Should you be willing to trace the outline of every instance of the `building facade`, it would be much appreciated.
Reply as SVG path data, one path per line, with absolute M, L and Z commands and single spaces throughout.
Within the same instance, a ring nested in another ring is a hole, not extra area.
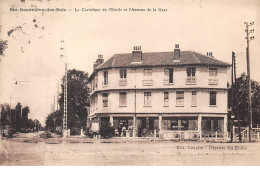
M 228 95 L 227 86 L 227 69 L 230 65 L 215 59 L 211 56 L 204 55 L 191 51 L 180 51 L 179 47 L 177 44 L 173 52 L 164 52 L 142 53 L 140 45 L 135 47 L 132 53 L 120 54 L 116 54 L 104 63 L 103 55 L 99 55 L 97 60 L 94 64 L 94 70 L 89 79 L 91 85 L 90 94 L 90 108 L 89 121 L 96 121 L 109 124 L 118 129 L 120 125 L 126 126 L 127 130 L 131 125 L 134 131 L 134 136 L 154 136 L 158 134 L 163 137 L 169 135 L 178 137 L 182 135 L 186 137 L 194 137 L 199 138 L 216 135 L 216 136 L 223 135 L 227 132 L 227 99 Z

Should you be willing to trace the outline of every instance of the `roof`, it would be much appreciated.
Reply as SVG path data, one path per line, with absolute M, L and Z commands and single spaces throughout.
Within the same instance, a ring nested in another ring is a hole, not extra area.
M 132 53 L 118 54 L 113 55 L 112 57 L 102 64 L 96 68 L 96 70 L 112 68 L 119 68 L 138 67 L 159 66 L 173 66 L 196 65 L 213 66 L 230 67 L 231 65 L 225 62 L 220 61 L 214 58 L 198 53 L 191 51 L 180 51 L 180 61 L 178 62 L 174 62 L 174 53 L 173 51 L 171 52 L 160 52 L 142 53 L 142 62 L 138 64 L 131 64 L 132 60 Z
M 174 58 L 174 52 L 161 52 L 143 53 L 142 56 L 143 60 L 142 63 L 138 64 L 131 64 L 132 60 L 132 53 L 120 54 L 116 54 L 104 63 L 98 67 L 96 68 L 99 69 L 110 68 L 131 67 L 155 66 L 166 65 L 207 65 L 224 66 L 229 68 L 230 64 L 220 61 L 211 57 L 200 54 L 195 52 L 189 51 L 181 51 L 180 54 L 180 62 L 173 62 Z

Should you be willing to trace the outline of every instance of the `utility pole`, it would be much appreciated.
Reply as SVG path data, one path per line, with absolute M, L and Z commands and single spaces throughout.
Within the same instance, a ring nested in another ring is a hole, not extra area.
M 65 70 L 64 85 L 64 112 L 63 127 L 64 133 L 66 133 L 63 137 L 67 137 L 67 67 L 67 63 L 65 63 Z
M 63 123 L 63 138 L 69 137 L 68 136 L 67 120 L 67 63 L 66 59 L 64 55 L 65 55 L 64 50 L 63 43 L 64 45 L 64 40 L 61 40 L 61 45 L 62 47 L 60 49 L 62 52 L 63 53 L 59 56 L 64 57 L 65 61 L 65 69 L 64 84 L 64 108 Z
M 235 112 L 236 112 L 238 120 L 238 126 L 239 124 L 238 128 L 239 138 L 239 142 L 243 141 L 241 139 L 241 135 L 240 120 L 240 113 L 238 112 L 237 105 L 238 101 L 237 100 L 237 86 L 236 71 L 236 57 L 234 52 L 234 58 L 233 62 L 234 66 L 234 79 L 235 83 L 234 86 L 234 90 L 235 92 L 233 93 L 234 101 L 233 105 L 234 111 Z
M 253 40 L 254 38 L 254 36 L 251 36 L 250 38 L 249 34 L 254 32 L 254 29 L 250 30 L 250 33 L 249 31 L 249 27 L 255 24 L 253 23 L 255 22 L 250 22 L 248 25 L 248 22 L 244 22 L 245 25 L 246 23 L 246 29 L 245 31 L 247 36 L 245 38 L 247 41 L 246 55 L 247 57 L 247 74 L 248 78 L 247 76 L 248 92 L 248 105 L 249 121 L 249 142 L 251 142 L 252 128 L 252 109 L 251 92 L 251 87 L 250 70 L 250 58 L 249 54 L 250 54 L 249 48 L 249 44 L 250 40 Z
M 234 115 L 234 82 L 233 84 L 234 80 L 233 74 L 234 72 L 234 60 L 235 54 L 236 53 L 232 52 L 232 65 L 231 72 L 232 70 L 231 75 L 231 81 L 232 85 L 230 86 L 232 86 L 231 95 L 231 123 L 230 127 L 231 137 L 231 143 L 233 142 L 233 138 L 235 135 L 235 133 L 233 133 L 233 129 Z

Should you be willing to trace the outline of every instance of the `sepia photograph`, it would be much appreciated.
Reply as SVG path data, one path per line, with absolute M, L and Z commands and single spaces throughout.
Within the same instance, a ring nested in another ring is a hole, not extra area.
M 84 0 L 0 0 L 0 166 L 7 166 L 260 166 L 260 160 L 260 68 L 260 40 L 257 28 L 260 28 L 260 1 L 256 0 L 130 0 L 124 1 Z

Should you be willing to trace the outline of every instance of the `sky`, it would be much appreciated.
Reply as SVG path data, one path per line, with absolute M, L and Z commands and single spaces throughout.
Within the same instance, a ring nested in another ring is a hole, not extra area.
M 5 52 L 5 56 L 0 59 L 0 104 L 10 103 L 13 108 L 19 101 L 24 106 L 29 106 L 30 110 L 29 118 L 38 118 L 43 125 L 47 116 L 51 112 L 58 89 L 58 83 L 64 73 L 64 63 L 65 59 L 60 57 L 61 53 L 65 55 L 68 63 L 68 69 L 76 69 L 91 73 L 93 69 L 93 64 L 99 54 L 103 54 L 105 60 L 109 59 L 113 54 L 122 53 L 131 53 L 134 46 L 142 46 L 142 52 L 151 52 L 174 51 L 174 44 L 179 44 L 182 51 L 189 50 L 201 53 L 212 52 L 216 59 L 230 63 L 232 51 L 236 52 L 237 62 L 237 76 L 246 71 L 246 43 L 245 22 L 255 22 L 254 26 L 249 27 L 255 30 L 255 39 L 250 42 L 250 52 L 251 74 L 252 79 L 260 82 L 260 67 L 256 65 L 260 64 L 260 48 L 256 47 L 260 45 L 259 31 L 260 23 L 259 14 L 260 2 L 256 0 L 173 0 L 147 0 L 119 1 L 113 0 L 108 2 L 104 0 L 95 1 L 85 0 L 64 1 L 60 0 L 26 0 L 24 3 L 16 0 L 0 0 L 0 11 L 1 39 L 8 40 L 8 48 Z M 68 11 L 38 12 L 10 11 L 10 8 L 19 9 L 37 8 L 63 8 Z M 82 8 L 89 9 L 96 8 L 119 8 L 123 11 L 102 11 L 98 12 L 82 11 Z M 152 9 L 152 11 L 129 11 L 129 8 L 142 9 Z M 166 11 L 158 11 L 159 8 L 168 10 Z M 63 46 L 61 40 L 65 40 Z M 76 7 L 80 11 L 75 11 Z M 64 47 L 64 51 L 59 50 Z M 18 81 L 17 86 L 14 81 Z

